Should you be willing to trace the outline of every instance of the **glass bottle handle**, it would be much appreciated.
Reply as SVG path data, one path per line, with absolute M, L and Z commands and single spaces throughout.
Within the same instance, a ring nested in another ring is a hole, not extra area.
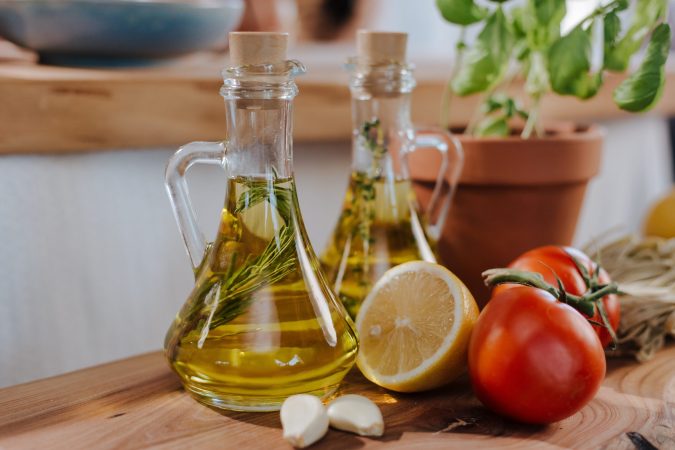
M 442 158 L 436 181 L 428 206 L 424 212 L 427 226 L 426 231 L 432 239 L 436 240 L 440 238 L 445 220 L 449 211 L 454 193 L 462 170 L 464 159 L 463 147 L 458 139 L 451 133 L 440 128 L 432 131 L 427 128 L 420 130 L 416 130 L 416 136 L 414 140 L 414 147 L 410 150 L 413 152 L 420 148 L 434 148 L 438 150 Z M 448 142 L 452 143 L 453 152 L 449 152 Z
M 225 159 L 226 147 L 224 142 L 192 142 L 181 147 L 169 160 L 165 174 L 165 184 L 178 226 L 183 239 L 194 270 L 200 266 L 206 250 L 207 243 L 202 232 L 199 228 L 194 210 L 190 199 L 188 187 L 185 176 L 189 168 L 195 164 L 217 164 L 225 168 Z

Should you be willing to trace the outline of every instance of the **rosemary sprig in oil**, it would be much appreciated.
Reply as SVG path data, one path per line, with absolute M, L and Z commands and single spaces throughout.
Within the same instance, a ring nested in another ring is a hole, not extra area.
M 242 182 L 248 189 L 238 197 L 233 213 L 237 215 L 265 200 L 277 210 L 284 223 L 258 256 L 249 255 L 237 269 L 237 259 L 241 257 L 236 253 L 232 254 L 226 273 L 213 273 L 199 285 L 195 298 L 206 299 L 196 303 L 187 314 L 185 320 L 192 323 L 197 322 L 196 330 L 209 330 L 230 322 L 247 310 L 256 291 L 280 281 L 292 272 L 296 264 L 294 228 L 292 222 L 292 190 L 278 185 L 278 181 L 274 179 L 269 181 L 251 180 Z
M 354 225 L 352 230 L 353 236 L 359 236 L 362 242 L 364 255 L 368 255 L 371 243 L 372 245 L 371 228 L 372 223 L 375 218 L 375 202 L 376 196 L 375 183 L 380 176 L 381 169 L 380 165 L 382 158 L 388 153 L 384 138 L 384 133 L 378 118 L 365 122 L 360 129 L 360 136 L 361 144 L 371 153 L 371 164 L 367 172 L 355 172 L 352 177 L 355 188 L 351 203 L 349 212 L 352 216 Z M 366 266 L 359 268 L 355 266 L 354 271 L 359 271 L 361 275 L 360 284 L 364 286 L 370 284 Z
M 252 294 L 263 287 L 269 286 L 286 277 L 294 268 L 296 263 L 295 258 L 294 231 L 291 226 L 283 225 L 280 229 L 276 239 L 271 240 L 261 254 L 249 262 L 244 264 L 221 282 L 219 299 L 210 323 L 210 329 L 226 324 L 244 312 L 248 307 L 252 299 Z
M 374 203 L 376 196 L 375 187 L 375 183 L 380 176 L 381 166 L 380 168 L 381 161 L 387 152 L 387 148 L 384 141 L 384 134 L 379 119 L 376 118 L 371 121 L 366 121 L 362 126 L 360 132 L 360 137 L 362 144 L 371 153 L 371 164 L 369 168 L 366 172 L 355 172 L 353 175 L 355 186 L 355 194 L 352 200 L 352 209 L 359 223 L 358 234 L 362 237 L 364 242 L 369 242 L 370 224 L 374 218 Z
M 291 211 L 292 193 L 291 189 L 275 185 L 277 181 L 271 180 L 264 184 L 259 181 L 245 181 L 244 183 L 249 189 L 242 193 L 238 198 L 234 214 L 239 214 L 245 210 L 252 207 L 261 202 L 266 201 L 275 208 L 286 224 L 290 223 L 291 215 Z

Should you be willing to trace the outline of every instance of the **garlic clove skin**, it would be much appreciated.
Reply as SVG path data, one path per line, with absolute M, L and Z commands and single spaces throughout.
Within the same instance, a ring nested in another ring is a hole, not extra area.
M 364 396 L 352 394 L 348 394 L 335 399 L 328 404 L 328 416 L 332 427 L 340 430 L 352 432 L 362 436 L 382 436 L 384 432 L 384 421 L 380 410 L 376 404 Z
M 288 397 L 281 406 L 280 417 L 283 429 L 283 436 L 286 441 L 296 448 L 303 448 L 313 444 L 319 440 L 326 434 L 329 424 L 329 420 L 326 409 L 321 401 L 317 397 L 306 394 L 300 394 Z

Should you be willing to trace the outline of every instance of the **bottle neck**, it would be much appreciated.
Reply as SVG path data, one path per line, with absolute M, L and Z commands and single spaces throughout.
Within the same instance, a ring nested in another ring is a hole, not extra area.
M 226 100 L 226 122 L 228 162 L 227 170 L 230 176 L 238 176 L 262 178 L 290 178 L 293 174 L 292 149 L 292 100 L 283 100 L 261 99 L 255 100 L 245 99 Z
M 229 69 L 224 72 L 224 83 L 221 92 L 226 104 L 227 158 L 227 171 L 230 177 L 250 177 L 271 179 L 282 178 L 289 178 L 293 176 L 292 150 L 292 103 L 298 89 L 293 79 L 296 75 L 304 72 L 304 66 L 294 61 L 288 61 L 277 65 L 247 66 Z
M 367 175 L 372 178 L 409 178 L 406 169 L 401 163 L 401 156 L 411 148 L 414 137 L 414 131 L 411 119 L 411 92 L 415 85 L 411 69 L 407 66 L 396 64 L 390 64 L 363 66 L 356 64 L 353 69 L 350 85 L 352 97 L 353 141 L 352 170 Z

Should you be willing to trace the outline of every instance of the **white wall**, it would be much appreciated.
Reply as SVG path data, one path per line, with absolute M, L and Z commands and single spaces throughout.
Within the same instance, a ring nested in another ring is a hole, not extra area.
M 654 117 L 637 115 L 632 117 L 602 124 L 607 131 L 600 174 L 589 185 L 584 206 L 577 227 L 575 241 L 576 245 L 583 245 L 595 238 L 603 236 L 609 231 L 623 234 L 641 229 L 644 216 L 655 199 L 669 191 L 671 186 L 671 154 L 667 121 Z

